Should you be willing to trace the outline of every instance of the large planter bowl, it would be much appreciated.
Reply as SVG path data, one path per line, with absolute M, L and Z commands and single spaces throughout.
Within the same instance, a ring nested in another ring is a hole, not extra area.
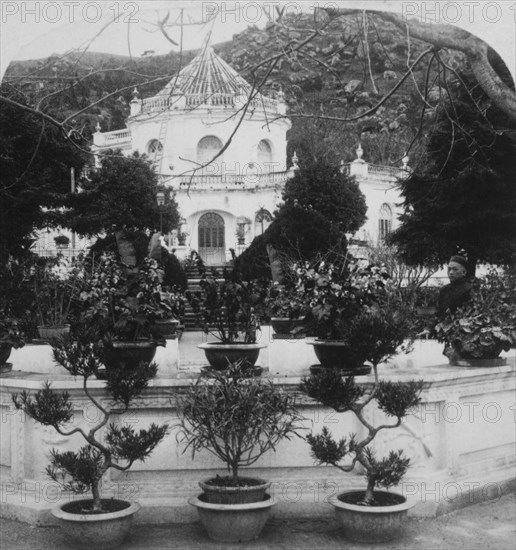
M 271 507 L 275 504 L 268 494 L 263 501 L 245 504 L 230 505 L 209 503 L 203 500 L 203 494 L 198 497 L 191 497 L 188 502 L 193 506 L 197 508 L 201 522 L 211 540 L 230 543 L 251 541 L 258 538 L 270 514 Z
M 398 498 L 399 504 L 384 506 L 367 506 L 345 502 L 341 498 L 359 501 L 366 491 L 350 491 L 341 494 L 336 498 L 331 500 L 331 504 L 335 507 L 336 518 L 343 530 L 346 538 L 352 541 L 363 543 L 379 543 L 394 540 L 402 534 L 408 511 L 416 504 L 408 502 L 406 498 L 401 495 L 384 491 L 375 491 L 375 495 L 390 495 Z
M 69 334 L 70 330 L 70 324 L 63 324 L 59 325 L 38 325 L 38 332 L 41 339 L 49 341 L 56 338 L 61 338 Z
M 446 355 L 448 356 L 450 365 L 454 366 L 469 367 L 478 367 L 476 368 L 502 366 L 506 364 L 506 357 L 498 357 L 503 350 L 503 348 L 500 344 L 486 349 L 482 357 L 475 357 L 471 355 L 471 353 L 466 352 L 459 346 L 452 346 L 453 352 Z
M 92 500 L 80 500 L 63 504 L 52 510 L 52 515 L 57 519 L 66 540 L 71 547 L 90 550 L 98 550 L 118 547 L 122 543 L 129 533 L 132 523 L 134 514 L 140 509 L 140 505 L 136 503 L 123 501 L 114 501 L 122 505 L 126 505 L 123 509 L 113 512 L 98 514 L 72 513 L 68 511 L 74 505 L 83 503 L 87 505 Z
M 160 319 L 155 321 L 154 322 L 154 331 L 161 336 L 166 339 L 174 339 L 177 335 L 177 331 L 179 324 L 179 320 L 175 319 Z
M 239 361 L 243 361 L 248 366 L 254 366 L 259 356 L 260 349 L 265 348 L 266 344 L 253 343 L 255 344 L 237 343 L 226 344 L 218 343 L 203 343 L 198 345 L 198 348 L 203 349 L 207 360 L 212 367 L 217 370 L 223 370 L 227 368 L 229 363 L 233 363 Z
M 217 485 L 213 483 L 214 478 L 205 479 L 199 482 L 199 485 L 203 491 L 203 498 L 207 503 L 222 504 L 243 504 L 255 502 L 260 502 L 264 500 L 266 492 L 272 483 L 258 478 L 248 478 L 242 477 L 238 480 L 243 483 L 249 482 L 249 485 L 233 486 Z
M 138 366 L 140 362 L 150 363 L 153 360 L 156 353 L 157 343 L 151 340 L 137 340 L 133 341 L 112 341 L 104 346 L 103 358 L 107 368 L 116 368 L 124 365 L 130 368 Z
M 363 362 L 345 342 L 333 340 L 307 339 L 306 342 L 314 347 L 314 351 L 323 368 L 332 368 L 339 369 L 343 375 L 349 375 L 353 376 L 369 374 L 371 367 L 364 366 Z

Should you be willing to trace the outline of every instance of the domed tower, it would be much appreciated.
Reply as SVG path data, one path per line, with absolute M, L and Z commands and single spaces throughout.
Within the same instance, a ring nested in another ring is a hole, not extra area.
M 207 264 L 222 265 L 231 257 L 230 248 L 238 252 L 266 228 L 280 198 L 282 186 L 293 173 L 286 170 L 286 134 L 291 125 L 285 116 L 286 108 L 281 91 L 272 97 L 259 93 L 205 43 L 200 53 L 185 67 L 155 96 L 141 99 L 135 89 L 126 130 L 94 134 L 93 150 L 97 152 L 110 148 L 120 148 L 127 154 L 137 151 L 148 154 L 163 183 L 175 191 L 183 221 L 178 240 L 172 239 L 178 254 L 186 254 L 191 249 L 196 249 Z M 186 237 L 184 248 L 181 244 L 182 237 Z

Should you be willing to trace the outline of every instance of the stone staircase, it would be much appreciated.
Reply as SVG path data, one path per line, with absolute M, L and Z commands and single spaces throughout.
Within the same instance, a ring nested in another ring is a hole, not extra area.
M 193 293 L 200 292 L 201 288 L 199 283 L 202 277 L 202 273 L 197 266 L 189 266 L 186 271 L 187 281 L 187 291 Z M 193 310 L 192 306 L 187 302 L 185 306 L 185 311 L 183 325 L 184 323 L 184 331 L 189 332 L 202 330 L 200 326 L 196 315 Z M 206 268 L 208 274 L 217 276 L 218 274 L 221 279 L 224 268 L 229 268 L 226 266 L 211 266 Z

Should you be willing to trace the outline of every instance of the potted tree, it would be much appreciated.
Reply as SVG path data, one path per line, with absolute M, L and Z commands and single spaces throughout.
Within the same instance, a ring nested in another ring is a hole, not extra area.
M 242 360 L 244 365 L 251 367 L 255 365 L 258 358 L 260 349 L 267 345 L 257 342 L 257 333 L 260 329 L 260 314 L 265 295 L 265 287 L 257 281 L 241 281 L 227 277 L 222 280 L 204 276 L 200 281 L 201 291 L 187 294 L 193 309 L 198 315 L 205 333 L 213 336 L 220 341 L 201 343 L 198 347 L 204 350 L 207 359 L 211 367 L 217 369 L 225 369 L 231 363 Z
M 253 464 L 268 451 L 274 450 L 280 441 L 297 433 L 301 418 L 296 409 L 294 397 L 284 393 L 267 380 L 247 376 L 240 362 L 230 364 L 225 371 L 210 370 L 204 373 L 178 400 L 179 438 L 185 445 L 185 451 L 190 448 L 193 457 L 202 450 L 208 450 L 225 464 L 229 475 L 211 478 L 200 482 L 203 492 L 200 496 L 191 498 L 189 502 L 198 509 L 201 521 L 212 539 L 227 542 L 250 541 L 259 535 L 274 503 L 266 492 L 271 483 L 263 480 L 240 475 L 240 469 Z
M 80 494 L 91 491 L 91 498 L 84 500 L 70 500 L 54 509 L 52 513 L 59 523 L 66 539 L 73 547 L 90 549 L 111 548 L 119 545 L 128 534 L 133 516 L 140 508 L 139 504 L 111 498 L 101 498 L 101 479 L 110 468 L 125 472 L 137 461 L 144 461 L 167 433 L 168 426 L 152 424 L 146 429 L 135 430 L 132 426 L 119 426 L 113 420 L 128 410 L 133 400 L 140 395 L 156 372 L 156 365 L 143 363 L 123 370 L 115 369 L 107 372 L 106 389 L 113 401 L 113 407 L 108 407 L 93 396 L 88 386 L 88 381 L 101 367 L 101 347 L 85 338 L 74 340 L 67 338 L 55 343 L 54 359 L 73 376 L 83 377 L 83 392 L 99 412 L 99 420 L 89 431 L 81 427 L 68 427 L 68 423 L 73 421 L 74 409 L 68 393 L 54 391 L 48 381 L 35 395 L 25 392 L 13 395 L 14 406 L 45 426 L 51 426 L 62 436 L 81 435 L 87 444 L 76 451 L 60 451 L 52 448 L 50 455 L 51 462 L 46 471 L 49 477 L 63 486 L 65 490 Z M 107 425 L 105 436 L 101 435 Z
M 456 366 L 477 367 L 499 366 L 506 364 L 506 359 L 499 356 L 502 350 L 508 351 L 516 341 L 516 303 L 511 293 L 510 278 L 505 274 L 501 274 L 495 271 L 491 271 L 486 276 L 475 281 L 472 288 L 470 300 L 462 307 L 453 312 L 449 310 L 444 318 L 433 328 L 438 341 L 445 343 L 445 353 L 448 357 L 451 364 Z
M 0 313 L 0 373 L 8 372 L 12 369 L 12 365 L 7 362 L 11 353 L 12 348 L 17 349 L 23 347 L 25 343 L 22 333 L 18 325 L 17 320 L 10 316 L 4 311 Z
M 361 351 L 362 335 L 354 321 L 364 309 L 384 299 L 386 295 L 389 276 L 384 270 L 377 266 L 370 265 L 363 267 L 356 261 L 350 258 L 339 267 L 325 262 L 318 262 L 313 268 L 308 265 L 296 267 L 295 271 L 297 275 L 296 288 L 299 295 L 303 295 L 310 306 L 310 314 L 308 318 L 308 331 L 317 337 L 306 340 L 308 344 L 313 345 L 315 353 L 323 368 L 339 368 L 343 374 L 356 375 L 370 374 L 371 367 L 363 364 L 367 359 Z
M 321 463 L 335 466 L 344 472 L 351 472 L 358 464 L 363 468 L 367 482 L 365 490 L 344 492 L 331 502 L 335 508 L 337 518 L 347 538 L 361 542 L 380 542 L 393 539 L 398 535 L 403 525 L 403 520 L 412 505 L 402 495 L 375 490 L 379 486 L 387 488 L 397 485 L 409 466 L 410 460 L 404 455 L 403 450 L 391 451 L 387 457 L 379 459 L 370 445 L 380 430 L 397 428 L 411 408 L 419 404 L 423 381 L 396 382 L 380 381 L 378 375 L 378 365 L 396 352 L 407 334 L 407 323 L 404 315 L 389 307 L 365 308 L 354 322 L 363 332 L 361 352 L 373 364 L 374 382 L 367 388 L 356 384 L 354 377 L 343 378 L 339 369 L 322 369 L 302 382 L 301 391 L 322 404 L 340 413 L 351 411 L 365 428 L 365 435 L 360 439 L 356 433 L 337 441 L 332 436 L 327 426 L 323 427 L 321 434 L 308 434 L 307 439 L 314 457 Z M 375 403 L 387 416 L 397 420 L 392 423 L 387 422 L 375 427 L 366 418 L 365 409 Z

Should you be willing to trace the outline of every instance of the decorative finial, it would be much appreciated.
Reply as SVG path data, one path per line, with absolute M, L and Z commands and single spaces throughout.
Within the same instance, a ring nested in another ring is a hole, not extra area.
M 356 150 L 357 159 L 360 159 L 361 161 L 363 154 L 363 150 L 361 146 L 361 145 L 360 141 Z
M 96 129 L 96 133 L 100 133 L 101 131 L 101 127 L 99 122 L 98 120 L 95 128 Z
M 408 170 L 408 166 L 409 158 L 408 154 L 406 153 L 404 157 L 402 159 L 402 164 L 403 162 L 402 169 L 404 170 Z
M 133 100 L 138 100 L 139 93 L 136 87 L 135 87 L 132 93 L 133 97 Z
M 299 160 L 297 155 L 295 151 L 292 157 L 292 162 L 293 166 L 292 166 L 294 170 L 298 170 L 299 168 L 298 160 L 299 162 Z

